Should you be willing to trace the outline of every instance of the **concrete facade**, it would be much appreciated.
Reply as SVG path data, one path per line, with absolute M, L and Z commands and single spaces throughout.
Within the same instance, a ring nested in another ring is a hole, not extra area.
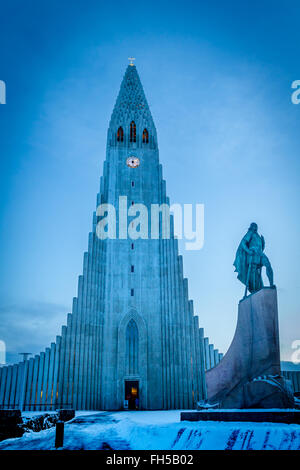
M 188 282 L 183 276 L 182 258 L 178 253 L 178 242 L 174 237 L 173 220 L 171 215 L 170 238 L 164 238 L 162 223 L 156 239 L 126 238 L 127 222 L 120 216 L 119 203 L 121 197 L 127 196 L 127 207 L 138 216 L 139 204 L 143 203 L 151 214 L 151 204 L 169 204 L 159 158 L 156 130 L 135 65 L 128 65 L 108 128 L 106 157 L 97 198 L 97 207 L 101 204 L 112 204 L 116 210 L 117 220 L 116 232 L 118 238 L 101 240 L 97 235 L 97 225 L 100 219 L 94 212 L 92 231 L 89 235 L 88 250 L 84 253 L 83 274 L 79 277 L 77 297 L 73 301 L 72 313 L 68 314 L 67 322 L 56 342 L 39 355 L 15 366 L 5 367 L 0 372 L 0 404 L 15 405 L 19 403 L 26 409 L 49 409 L 59 407 L 63 408 L 117 410 L 123 407 L 125 396 L 126 381 L 132 381 L 139 387 L 138 408 L 146 409 L 194 408 L 198 400 L 206 398 L 204 366 L 204 345 L 203 330 L 199 329 L 198 318 L 194 316 L 193 305 L 188 296 Z M 128 157 L 139 159 L 140 165 L 132 168 L 126 164 Z M 212 361 L 219 357 L 212 351 Z

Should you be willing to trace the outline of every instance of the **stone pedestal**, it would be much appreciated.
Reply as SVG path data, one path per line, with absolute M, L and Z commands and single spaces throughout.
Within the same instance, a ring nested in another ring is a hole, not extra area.
M 281 375 L 280 362 L 277 298 L 276 287 L 265 287 L 259 291 L 240 301 L 238 311 L 238 320 L 235 334 L 228 351 L 218 365 L 206 373 L 207 393 L 209 403 L 219 403 L 221 408 L 252 408 L 256 407 L 267 408 L 284 408 L 293 406 L 293 397 L 286 388 L 284 379 Z
M 300 410 L 262 410 L 258 409 L 232 410 L 225 410 L 221 410 L 195 411 L 181 412 L 181 421 L 206 421 L 229 422 L 258 422 L 265 423 L 269 422 L 273 423 L 300 424 Z

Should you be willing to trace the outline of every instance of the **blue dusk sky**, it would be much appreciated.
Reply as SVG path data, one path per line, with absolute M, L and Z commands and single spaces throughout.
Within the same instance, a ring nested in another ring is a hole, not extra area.
M 266 241 L 266 252 L 273 266 L 278 293 L 282 359 L 291 360 L 293 340 L 300 339 L 300 257 L 299 186 L 300 164 L 299 146 L 300 106 L 291 103 L 292 82 L 300 78 L 299 46 L 300 42 L 300 7 L 298 1 L 232 1 L 142 1 L 46 0 L 0 0 L 0 79 L 6 82 L 8 103 L 0 106 L 1 212 L 0 337 L 7 344 L 7 362 L 15 361 L 19 352 L 37 353 L 49 345 L 65 322 L 77 289 L 77 279 L 82 270 L 83 253 L 86 249 L 104 159 L 108 124 L 129 56 L 133 55 L 157 129 L 161 161 L 171 203 L 205 203 L 205 244 L 201 251 L 185 251 L 181 242 L 185 275 L 189 280 L 189 294 L 206 334 L 220 351 L 226 352 L 235 332 L 238 303 L 244 292 L 232 265 L 238 244 L 252 221 L 256 221 Z

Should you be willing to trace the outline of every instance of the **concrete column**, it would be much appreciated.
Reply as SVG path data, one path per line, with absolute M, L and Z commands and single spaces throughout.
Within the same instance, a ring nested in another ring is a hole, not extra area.
M 99 344 L 99 334 L 98 315 L 99 317 L 98 302 L 100 275 L 98 263 L 99 258 L 100 254 L 100 243 L 95 232 L 96 225 L 94 223 L 93 234 L 93 242 L 95 254 L 94 255 L 93 283 L 93 301 L 92 308 L 93 312 L 91 330 L 92 328 L 92 345 L 91 368 L 91 374 L 92 378 L 91 383 L 91 392 L 90 409 L 97 409 L 96 403 L 97 395 L 97 355 Z M 95 223 L 96 221 L 96 214 L 95 216 Z
M 34 360 L 34 358 L 30 358 L 28 362 L 28 377 L 26 390 L 24 402 L 24 409 L 25 411 L 29 411 L 31 407 L 31 401 L 30 403 L 31 397 L 31 392 L 33 376 Z
M 89 353 L 89 347 L 90 311 L 89 304 L 90 306 L 91 284 L 92 260 L 92 255 L 90 233 L 89 236 L 89 246 L 87 256 L 87 273 L 85 279 L 85 287 L 86 285 L 84 300 L 84 319 L 83 317 L 84 333 L 83 343 L 84 345 L 83 349 L 82 374 L 82 396 L 81 409 L 89 409 L 87 401 L 88 401 L 87 392 L 87 384 L 90 379 L 88 375 L 89 363 L 88 365 Z
M 102 370 L 103 348 L 103 333 L 104 311 L 104 302 L 103 302 L 105 286 L 105 255 L 106 257 L 105 248 L 105 244 L 99 240 L 98 242 L 99 246 L 101 261 L 98 266 L 99 274 L 99 286 L 97 290 L 97 324 L 99 329 L 98 338 L 96 364 L 96 384 L 97 410 L 100 406 L 101 402 L 101 380 Z
M 18 365 L 16 364 L 12 366 L 12 377 L 10 393 L 9 397 L 9 401 L 8 403 L 10 407 L 14 407 L 15 403 L 16 386 L 18 369 Z
M 297 387 L 297 382 L 296 373 L 293 371 L 291 375 L 292 379 L 292 380 L 294 391 L 296 391 Z
M 96 259 L 96 264 L 95 271 L 96 269 L 95 291 L 95 321 L 96 335 L 94 357 L 94 370 L 93 405 L 93 409 L 99 409 L 100 405 L 100 384 L 99 380 L 101 369 L 101 326 L 103 311 L 101 311 L 101 294 L 103 287 L 103 268 L 100 261 L 104 256 L 103 245 L 96 235 L 95 236 L 97 250 Z
M 191 395 L 191 405 L 193 409 L 196 405 L 197 399 L 198 384 L 197 367 L 196 350 L 195 333 L 194 316 L 193 301 L 190 299 L 188 303 L 189 307 L 189 312 L 191 328 L 190 336 L 191 348 L 191 357 L 190 361 L 191 367 L 192 382 L 191 384 L 192 388 Z
M 181 298 L 180 300 L 180 284 L 182 275 L 181 270 L 181 266 L 178 254 L 178 241 L 174 239 L 174 254 L 175 276 L 175 280 L 174 289 L 177 294 L 175 297 L 176 301 L 177 325 L 177 345 L 179 356 L 179 368 L 178 379 L 179 383 L 178 389 L 179 397 L 178 404 L 178 408 L 182 408 L 184 404 L 184 391 L 185 383 L 184 379 L 185 375 L 185 339 L 183 336 L 183 303 Z
M 210 338 L 206 337 L 204 339 L 204 344 L 205 362 L 205 369 L 206 371 L 210 369 L 211 368 L 210 364 L 209 347 L 209 339 Z
M 55 409 L 59 399 L 58 392 L 58 386 L 59 374 L 61 358 L 61 336 L 56 336 L 56 340 L 55 355 L 54 362 L 53 383 L 53 389 L 51 403 L 51 409 Z
M 60 407 L 65 405 L 63 402 L 63 395 L 64 373 L 64 368 L 66 352 L 66 339 L 67 327 L 63 324 L 61 331 L 61 337 L 60 358 L 59 370 L 58 379 L 58 394 L 57 405 Z
M 52 410 L 51 409 L 53 408 L 51 406 L 53 394 L 53 380 L 54 372 L 55 354 L 55 350 L 56 346 L 55 343 L 51 343 L 50 355 L 49 368 L 48 387 L 47 394 L 46 409 Z
M 201 372 L 201 382 L 202 390 L 201 399 L 205 400 L 207 397 L 206 389 L 205 370 L 205 361 L 204 342 L 204 330 L 203 328 L 199 328 L 199 341 L 201 360 L 200 364 Z
M 16 365 L 18 366 L 16 382 L 15 402 L 15 406 L 19 408 L 24 410 L 24 404 L 25 396 L 23 402 L 24 403 L 21 403 L 22 394 L 23 376 L 23 370 L 22 366 L 23 362 L 20 362 Z M 26 390 L 27 388 L 27 376 L 26 378 Z M 22 408 L 21 407 L 22 404 Z
M 71 352 L 69 368 L 68 383 L 69 384 L 68 388 L 68 392 L 67 403 L 71 404 L 73 408 L 75 407 L 74 392 L 74 385 L 76 372 L 75 367 L 76 349 L 76 345 L 78 330 L 77 332 L 78 324 L 77 298 L 75 297 L 73 300 L 72 311 L 71 334 L 71 339 L 70 348 Z
M 87 374 L 88 379 L 87 384 L 87 400 L 86 400 L 88 409 L 91 410 L 93 409 L 93 399 L 94 377 L 94 359 L 95 337 L 95 281 L 96 249 L 97 251 L 96 243 L 94 239 L 94 233 L 90 233 L 90 239 L 89 248 L 91 251 L 91 257 L 92 263 L 91 267 L 90 288 L 90 295 L 88 304 L 89 316 L 88 341 L 89 347 L 88 345 Z
M 91 389 L 93 377 L 92 370 L 92 359 L 93 337 L 94 332 L 92 327 L 93 319 L 93 310 L 94 294 L 93 290 L 94 288 L 93 284 L 94 276 L 95 254 L 93 238 L 93 233 L 89 233 L 88 251 L 89 255 L 88 271 L 87 288 L 86 311 L 86 316 L 85 323 L 86 321 L 85 356 L 84 375 L 85 379 L 84 384 L 84 399 L 85 409 L 91 409 Z
M 1 368 L 2 370 L 1 380 L 0 385 L 0 404 L 1 406 L 4 405 L 4 401 L 6 386 L 7 379 L 8 367 L 6 366 Z
M 67 407 L 68 401 L 68 389 L 70 384 L 69 383 L 69 372 L 71 356 L 72 352 L 71 351 L 71 342 L 72 326 L 72 322 L 73 318 L 71 313 L 68 313 L 67 320 L 66 336 L 65 345 L 65 357 L 63 366 L 64 370 L 63 374 L 62 393 L 62 402 L 64 407 Z
M 168 295 L 168 316 L 169 338 L 168 345 L 169 349 L 170 359 L 170 408 L 174 408 L 175 404 L 174 397 L 175 399 L 174 369 L 174 340 L 173 319 L 172 304 L 172 300 L 171 296 L 172 296 L 171 274 L 168 269 Z M 168 240 L 166 241 L 167 253 L 167 266 L 170 266 L 170 244 Z
M 162 288 L 161 292 L 162 298 L 162 329 L 163 345 L 162 349 L 163 357 L 163 380 L 164 388 L 163 386 L 164 400 L 164 409 L 169 409 L 170 405 L 169 389 L 170 371 L 169 357 L 167 345 L 168 343 L 168 332 L 167 315 L 168 309 L 167 302 L 166 287 L 167 283 L 166 264 L 166 240 L 160 240 L 161 252 L 161 276 Z
M 88 307 L 90 295 L 90 282 L 91 266 L 92 262 L 91 258 L 91 254 L 88 250 L 87 255 L 87 272 L 85 278 L 85 292 L 83 306 L 84 304 L 83 315 L 83 327 L 84 331 L 83 340 L 83 347 L 82 364 L 81 368 L 82 372 L 82 384 L 81 407 L 82 410 L 88 409 L 87 404 L 87 382 L 91 378 L 87 376 L 89 347 L 89 307 Z
M 185 333 L 186 331 L 187 345 L 187 360 L 188 382 L 188 388 L 187 392 L 188 400 L 187 407 L 190 408 L 193 406 L 192 400 L 192 396 L 191 363 L 191 354 L 192 356 L 191 347 L 191 318 L 189 313 L 188 300 L 188 282 L 187 278 L 184 278 L 183 282 L 184 290 L 184 297 L 186 321 L 186 328 Z
M 7 375 L 5 392 L 4 401 L 4 405 L 6 408 L 9 407 L 10 393 L 12 378 L 13 368 L 12 366 L 8 366 Z
M 219 353 L 218 349 L 214 349 L 214 362 L 216 366 L 219 362 Z
M 99 309 L 101 313 L 101 318 L 99 318 L 100 325 L 100 341 L 98 359 L 99 363 L 98 376 L 97 378 L 98 382 L 99 404 L 101 409 L 103 409 L 104 403 L 104 390 L 102 376 L 103 376 L 104 356 L 104 329 L 103 325 L 104 321 L 104 312 L 105 308 L 104 301 L 104 293 L 106 289 L 106 271 L 105 267 L 106 259 L 106 242 L 104 241 L 99 242 L 101 245 L 101 250 L 103 254 L 101 258 L 102 259 L 101 268 L 101 276 L 99 298 Z
M 83 376 L 85 347 L 86 327 L 86 303 L 87 289 L 88 263 L 89 259 L 87 251 L 84 253 L 83 272 L 83 289 L 81 303 L 80 301 L 81 307 L 81 331 L 80 340 L 79 363 L 79 369 L 78 392 L 78 409 L 83 410 L 83 386 L 84 376 Z
M 169 306 L 168 283 L 168 277 L 169 275 L 167 271 L 167 245 L 168 241 L 165 239 L 161 240 L 163 255 L 163 289 L 164 309 L 163 313 L 164 317 L 164 334 L 165 338 L 164 349 L 164 353 L 165 361 L 164 365 L 165 371 L 164 370 L 165 380 L 165 405 L 166 409 L 171 409 L 171 381 L 170 348 L 170 335 L 169 312 Z
M 167 385 L 168 377 L 168 359 L 166 349 L 167 343 L 166 345 L 167 340 L 166 336 L 167 334 L 166 327 L 167 329 L 166 320 L 166 297 L 165 293 L 166 279 L 166 269 L 165 246 L 165 240 L 162 239 L 160 234 L 159 242 L 160 256 L 161 261 L 160 266 L 161 294 L 161 311 L 162 345 L 162 383 L 163 405 L 163 409 L 168 409 L 168 389 Z M 159 203 L 161 204 L 163 200 L 162 168 L 160 164 L 158 169 L 160 182 L 159 187 Z
M 41 352 L 40 354 L 39 369 L 38 374 L 37 391 L 36 408 L 37 410 L 41 410 L 41 402 L 43 391 L 43 387 L 42 389 L 43 383 L 44 364 L 45 360 L 45 352 Z
M 81 320 L 82 302 L 83 290 L 83 276 L 79 276 L 78 281 L 78 297 L 76 303 L 77 308 L 76 309 L 76 334 L 75 351 L 74 374 L 73 400 L 74 405 L 75 409 L 79 410 L 78 404 L 79 382 L 80 353 L 81 333 L 82 329 Z
M 23 412 L 24 406 L 27 389 L 29 387 L 28 378 L 29 364 L 29 360 L 25 360 L 24 362 L 20 364 L 20 368 L 19 370 L 21 382 L 20 393 L 20 398 L 19 400 L 20 404 L 20 408 Z
M 17 363 L 17 368 L 16 389 L 15 403 L 17 407 L 21 410 L 24 410 L 25 394 L 26 394 L 28 378 L 28 363 L 25 371 L 25 365 L 28 361 L 27 360 Z
M 181 255 L 178 256 L 179 274 L 178 295 L 180 303 L 181 326 L 182 346 L 182 372 L 183 390 L 183 394 L 181 404 L 182 408 L 188 408 L 188 386 L 189 374 L 188 370 L 189 366 L 188 357 L 188 339 L 186 335 L 187 333 L 187 323 L 185 311 L 186 311 L 184 290 L 183 269 L 183 260 Z
M 200 346 L 199 329 L 198 316 L 194 316 L 193 321 L 194 319 L 194 325 L 195 347 L 196 351 L 195 358 L 195 363 L 197 379 L 197 385 L 196 402 L 197 402 L 202 399 L 202 376 L 201 378 L 202 371 L 201 364 L 202 358 Z
M 209 344 L 209 354 L 210 364 L 210 368 L 213 368 L 215 366 L 214 357 L 214 346 L 213 344 Z
M 170 281 L 170 274 L 168 269 L 169 253 L 169 239 L 162 239 L 163 249 L 164 278 L 164 283 L 165 315 L 165 334 L 166 340 L 165 345 L 166 367 L 166 405 L 167 409 L 172 408 L 173 400 L 172 396 L 174 388 L 173 384 L 172 353 L 172 335 L 171 318 Z M 166 181 L 162 179 L 161 184 L 161 203 L 168 203 L 166 196 Z M 160 236 L 162 236 L 162 233 L 160 229 Z
M 30 402 L 30 411 L 35 411 L 36 409 L 37 389 L 38 376 L 39 366 L 40 357 L 39 355 L 35 355 L 34 360 L 33 372 L 32 387 Z
M 199 369 L 198 365 L 199 359 L 199 350 L 197 342 L 198 338 L 198 317 L 194 316 L 194 311 L 193 302 L 190 300 L 191 310 L 192 314 L 192 336 L 193 334 L 192 343 L 192 362 L 193 384 L 193 390 L 192 394 L 193 402 L 193 407 L 196 407 L 196 405 L 199 400 Z
M 171 320 L 173 333 L 172 338 L 173 344 L 174 384 L 174 408 L 180 408 L 179 402 L 180 398 L 180 389 L 179 385 L 180 377 L 180 370 L 179 366 L 180 362 L 180 349 L 179 334 L 178 330 L 179 326 L 178 315 L 178 307 L 176 301 L 175 288 L 176 290 L 175 277 L 175 272 L 174 272 L 176 264 L 175 262 L 174 243 L 174 239 L 170 239 L 169 243 L 170 245 L 170 257 L 169 264 L 170 268 L 171 296 L 171 306 L 172 318 Z M 171 228 L 172 230 L 172 216 L 171 219 Z
M 88 348 L 87 375 L 88 379 L 87 386 L 87 405 L 88 409 L 93 409 L 94 387 L 94 360 L 95 344 L 96 336 L 95 325 L 96 291 L 96 278 L 97 246 L 97 242 L 95 239 L 96 236 L 95 233 L 90 233 L 89 240 L 89 249 L 91 252 L 91 261 L 90 288 L 90 296 L 88 304 L 89 316 L 89 332 L 88 337 L 89 339 L 88 344 L 89 344 Z
M 48 385 L 49 364 L 50 362 L 50 348 L 46 348 L 45 353 L 44 373 L 43 374 L 43 383 L 42 387 L 43 393 L 41 399 L 41 409 L 44 410 L 46 409 L 45 405 L 47 401 Z

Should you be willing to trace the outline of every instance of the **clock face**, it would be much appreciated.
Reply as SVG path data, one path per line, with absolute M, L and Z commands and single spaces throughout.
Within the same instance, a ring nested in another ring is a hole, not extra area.
M 137 168 L 140 164 L 140 162 L 139 158 L 138 158 L 134 156 L 129 156 L 131 157 L 127 158 L 126 163 L 129 167 L 133 168 Z

